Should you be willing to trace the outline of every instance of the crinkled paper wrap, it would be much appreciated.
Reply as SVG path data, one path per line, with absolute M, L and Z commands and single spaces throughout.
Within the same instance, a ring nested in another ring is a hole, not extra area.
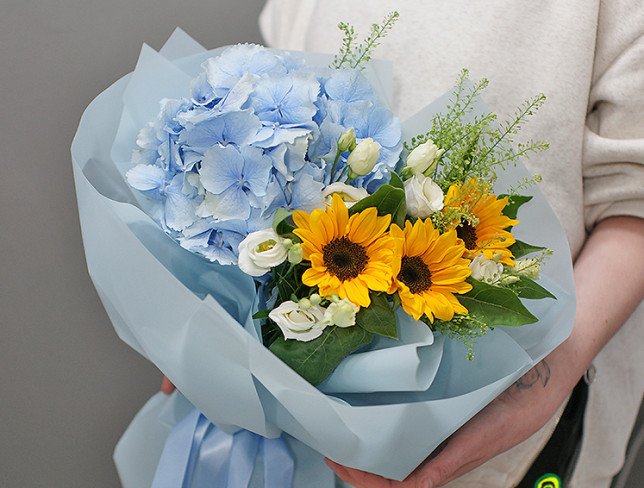
M 83 239 L 90 276 L 119 336 L 167 375 L 187 399 L 221 428 L 243 428 L 267 437 L 278 437 L 282 431 L 325 456 L 346 465 L 401 481 L 440 443 L 570 335 L 574 316 L 574 294 L 570 253 L 563 229 L 539 190 L 532 189 L 534 199 L 520 210 L 516 238 L 555 250 L 553 257 L 543 266 L 541 283 L 557 296 L 557 300 L 525 301 L 529 310 L 541 319 L 537 324 L 513 328 L 498 327 L 475 345 L 476 359 L 468 362 L 466 347 L 450 339 L 435 341 L 442 353 L 427 385 L 413 391 L 353 392 L 340 384 L 331 396 L 310 385 L 259 343 L 251 315 L 256 305 L 254 281 L 237 269 L 211 263 L 181 248 L 140 208 L 145 206 L 124 182 L 137 132 L 158 113 L 160 99 L 188 96 L 189 85 L 204 59 L 222 52 L 222 48 L 208 52 L 179 30 L 159 53 L 144 45 L 135 73 L 126 76 L 101 93 L 86 109 L 71 148 Z M 402 124 L 405 139 L 428 130 L 432 114 L 446 108 L 447 94 Z M 390 99 L 391 77 L 384 65 L 375 64 L 367 74 L 383 99 Z M 511 168 L 498 181 L 499 192 L 526 176 L 525 168 Z M 303 54 L 310 65 L 328 66 L 329 56 Z M 142 441 L 131 435 L 120 443 L 121 450 Z M 132 470 L 120 465 L 121 476 Z M 479 100 L 475 114 L 485 109 Z M 124 486 L 139 486 L 124 479 Z

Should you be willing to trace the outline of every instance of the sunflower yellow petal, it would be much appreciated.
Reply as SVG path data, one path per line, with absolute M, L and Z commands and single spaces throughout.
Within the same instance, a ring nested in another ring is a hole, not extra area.
M 342 283 L 342 289 L 339 295 L 342 298 L 346 298 L 355 304 L 361 307 L 368 307 L 370 304 L 369 290 L 364 286 L 360 286 L 361 284 L 355 280 L 347 280 Z
M 454 315 L 454 310 L 452 306 L 445 296 L 439 293 L 432 292 L 434 293 L 427 293 L 425 296 L 425 301 L 427 305 L 430 309 L 436 318 L 443 320 L 448 321 L 452 319 Z
M 424 298 L 420 295 L 412 294 L 406 286 L 403 283 L 399 291 L 399 295 L 403 309 L 406 313 L 412 316 L 415 320 L 419 320 L 421 316 L 425 313 L 426 308 Z
M 334 223 L 336 231 L 335 232 L 337 236 L 345 235 L 348 221 L 349 217 L 348 210 L 345 203 L 337 193 L 333 194 L 331 207 L 327 213 L 330 214 Z

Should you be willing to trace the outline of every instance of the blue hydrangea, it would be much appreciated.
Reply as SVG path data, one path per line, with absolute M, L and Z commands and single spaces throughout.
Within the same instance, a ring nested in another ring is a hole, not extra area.
M 401 149 L 401 134 L 399 122 L 380 101 L 365 77 L 358 71 L 309 68 L 299 56 L 249 44 L 232 46 L 219 56 L 202 63 L 203 70 L 192 81 L 189 99 L 163 100 L 157 117 L 139 132 L 132 158 L 133 167 L 127 174 L 128 183 L 146 197 L 158 202 L 154 215 L 164 230 L 190 251 L 222 264 L 236 264 L 239 244 L 248 233 L 270 227 L 275 210 L 279 208 L 310 211 L 323 206 L 322 191 L 330 181 L 330 168 L 336 153 L 338 137 L 351 127 L 359 140 L 370 136 L 381 145 L 379 159 L 372 173 L 351 183 L 373 191 L 389 178 L 389 172 L 398 162 Z M 345 168 L 348 152 L 339 157 L 338 170 Z
M 206 151 L 200 167 L 201 183 L 207 194 L 201 206 L 202 210 L 201 215 L 210 216 L 217 220 L 245 220 L 250 217 L 251 207 L 261 209 L 263 205 L 263 199 L 266 195 L 273 165 L 270 157 L 266 155 L 261 148 L 250 146 L 236 147 L 232 144 L 224 146 L 217 145 Z

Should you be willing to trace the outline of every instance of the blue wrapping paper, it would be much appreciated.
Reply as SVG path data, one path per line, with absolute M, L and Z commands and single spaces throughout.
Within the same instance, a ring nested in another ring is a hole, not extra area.
M 133 488 L 152 487 L 161 456 L 169 434 L 178 424 L 194 413 L 194 408 L 180 393 L 176 392 L 169 396 L 161 393 L 152 397 L 140 411 L 125 432 L 116 447 L 114 457 L 124 488 Z M 285 435 L 284 441 L 295 463 L 293 486 L 305 486 L 311 488 L 335 488 L 336 484 L 335 477 L 320 455 L 292 437 Z M 264 458 L 260 452 L 249 475 L 251 487 L 264 487 Z M 222 488 L 226 485 L 217 484 L 217 479 L 212 477 L 209 484 L 193 485 Z M 195 478 L 203 475 L 197 472 Z M 201 481 L 196 479 L 197 484 Z
M 360 390 L 345 386 L 356 370 L 345 363 L 337 369 L 345 385 L 332 387 L 332 397 L 306 382 L 259 343 L 252 314 L 256 305 L 254 281 L 235 267 L 225 267 L 205 260 L 181 248 L 147 215 L 155 212 L 149 201 L 131 192 L 124 180 L 138 129 L 157 114 L 159 99 L 186 95 L 190 80 L 203 60 L 222 50 L 206 51 L 179 30 L 159 53 L 144 45 L 136 72 L 123 78 L 99 95 L 85 110 L 71 148 L 83 239 L 90 276 L 117 332 L 124 341 L 160 368 L 196 408 L 220 428 L 231 432 L 241 428 L 271 439 L 284 434 L 291 440 L 296 461 L 295 486 L 312 486 L 309 479 L 300 485 L 298 471 L 309 467 L 297 462 L 300 453 L 320 462 L 322 454 L 342 464 L 396 479 L 403 479 L 440 443 L 570 335 L 574 316 L 574 292 L 569 248 L 563 230 L 541 193 L 533 187 L 533 201 L 521 209 L 517 238 L 547 246 L 556 252 L 542 269 L 542 283 L 559 298 L 525 303 L 540 320 L 538 324 L 517 328 L 499 327 L 478 341 L 475 360 L 467 361 L 467 348 L 451 340 L 421 341 L 389 352 L 411 360 L 411 384 L 403 390 L 371 384 Z M 147 486 L 149 467 L 159 460 L 158 443 L 167 436 L 168 427 L 161 428 L 150 418 L 164 405 L 164 398 L 157 395 L 143 408 L 120 443 L 114 456 L 125 487 Z M 426 131 L 432 114 L 443 109 L 447 101 L 445 96 L 402 124 L 404 138 Z M 386 65 L 374 63 L 366 73 L 384 100 L 390 98 L 391 78 Z M 511 168 L 496 182 L 499 191 L 527 175 L 524 167 Z M 330 58 L 322 55 L 304 55 L 309 64 L 325 66 Z M 442 356 L 431 368 L 420 356 L 435 357 Z M 485 110 L 480 100 L 473 116 Z M 395 376 L 381 380 L 386 384 L 395 383 Z M 421 351 L 435 347 L 435 356 Z

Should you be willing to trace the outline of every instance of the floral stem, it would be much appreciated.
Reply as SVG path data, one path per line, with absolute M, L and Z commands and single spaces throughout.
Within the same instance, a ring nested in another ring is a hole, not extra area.
M 334 183 L 334 176 L 339 158 L 341 154 L 339 148 L 336 148 L 336 153 L 332 167 L 330 177 L 330 183 Z

